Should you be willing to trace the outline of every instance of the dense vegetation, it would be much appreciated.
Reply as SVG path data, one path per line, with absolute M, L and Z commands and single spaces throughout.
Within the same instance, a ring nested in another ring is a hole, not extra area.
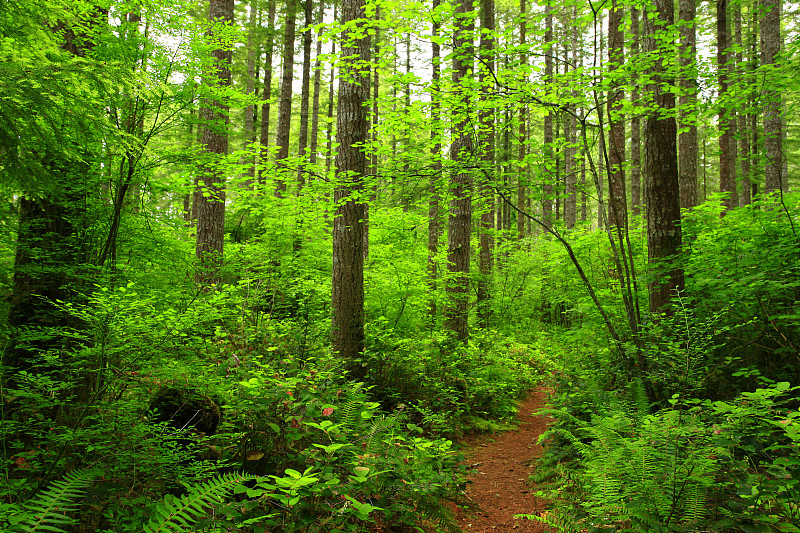
M 469 432 L 501 429 L 523 394 L 535 386 L 551 387 L 553 425 L 534 481 L 552 504 L 546 515 L 526 517 L 566 531 L 800 531 L 800 234 L 794 173 L 795 15 L 773 0 L 698 2 L 507 2 L 205 1 L 30 0 L 0 3 L 0 379 L 0 528 L 4 531 L 457 531 L 445 501 L 460 502 L 466 472 L 453 440 Z

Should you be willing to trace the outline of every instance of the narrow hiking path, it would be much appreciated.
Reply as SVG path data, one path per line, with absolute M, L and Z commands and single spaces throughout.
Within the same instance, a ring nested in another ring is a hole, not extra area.
M 474 470 L 465 491 L 467 498 L 476 508 L 472 509 L 458 509 L 456 515 L 459 524 L 465 533 L 480 533 L 493 532 L 538 533 L 546 531 L 543 524 L 525 519 L 513 519 L 516 514 L 539 514 L 545 509 L 545 501 L 534 496 L 535 489 L 526 482 L 534 468 L 531 463 L 542 453 L 542 448 L 537 442 L 539 437 L 547 428 L 550 421 L 549 417 L 532 414 L 536 410 L 547 405 L 547 391 L 543 387 L 530 392 L 520 405 L 516 418 L 518 429 L 489 435 L 484 435 L 463 441 L 465 460 Z

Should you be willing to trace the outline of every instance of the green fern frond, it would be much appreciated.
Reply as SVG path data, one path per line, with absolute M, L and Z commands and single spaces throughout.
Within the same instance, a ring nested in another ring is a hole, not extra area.
M 559 532 L 566 533 L 579 533 L 581 530 L 577 525 L 579 521 L 573 514 L 560 510 L 555 513 L 547 512 L 544 516 L 523 514 L 513 516 L 516 519 L 525 519 L 545 524 Z
M 416 513 L 420 520 L 435 527 L 438 533 L 464 533 L 455 520 L 453 515 L 449 508 L 444 505 L 439 499 L 428 497 L 416 499 L 415 503 Z
M 86 490 L 103 471 L 96 469 L 82 469 L 65 474 L 62 480 L 53 481 L 47 488 L 25 503 L 25 509 L 30 515 L 21 521 L 15 526 L 18 531 L 27 533 L 39 531 L 46 531 L 54 533 L 62 533 L 66 531 L 60 528 L 76 524 L 77 520 L 67 516 L 68 513 L 77 509 L 76 500 L 83 496 Z
M 178 498 L 169 494 L 155 506 L 154 512 L 155 517 L 150 519 L 149 523 L 144 526 L 145 533 L 159 533 L 168 531 L 172 533 L 194 531 L 191 527 L 197 520 L 206 514 L 206 509 L 209 505 L 221 503 L 226 496 L 238 485 L 245 481 L 258 478 L 256 476 L 239 473 L 230 473 L 220 475 L 204 483 L 198 484 L 190 488 L 188 493 Z

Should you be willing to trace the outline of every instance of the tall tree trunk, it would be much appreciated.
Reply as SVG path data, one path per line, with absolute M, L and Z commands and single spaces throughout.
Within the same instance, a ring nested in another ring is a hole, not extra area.
M 648 229 L 648 258 L 651 270 L 657 273 L 649 288 L 649 300 L 651 312 L 658 313 L 663 311 L 670 312 L 670 302 L 676 291 L 682 291 L 684 285 L 682 268 L 668 263 L 673 256 L 679 252 L 682 240 L 680 220 L 680 202 L 677 160 L 676 122 L 672 112 L 675 106 L 675 95 L 667 88 L 668 78 L 662 59 L 657 59 L 653 65 L 647 89 L 652 99 L 650 104 L 656 107 L 648 115 L 645 126 L 645 157 L 648 175 L 648 186 L 646 190 L 646 206 Z M 653 18 L 645 17 L 647 51 L 655 54 L 660 51 L 654 34 L 662 28 L 669 28 L 674 22 L 674 8 L 672 0 L 655 0 Z M 663 26 L 654 23 L 657 19 Z
M 781 97 L 774 85 L 776 81 L 776 60 L 781 48 L 780 20 L 781 12 L 781 0 L 761 0 L 760 6 L 762 11 L 760 22 L 761 44 L 761 63 L 763 67 L 768 67 L 763 94 L 764 104 L 763 121 L 765 165 L 765 192 L 786 191 L 783 187 L 782 167 L 783 167 L 781 116 Z
M 225 204 L 224 174 L 220 169 L 218 163 L 228 152 L 228 139 L 229 107 L 226 102 L 217 100 L 210 96 L 205 99 L 200 112 L 200 118 L 203 130 L 202 139 L 203 150 L 208 154 L 204 160 L 208 162 L 202 172 L 202 193 L 198 202 L 196 254 L 199 263 L 195 277 L 197 283 L 204 286 L 220 282 L 223 253 Z M 213 64 L 210 71 L 206 73 L 204 86 L 225 89 L 231 85 L 232 46 L 221 45 L 212 51 Z M 214 40 L 216 27 L 233 23 L 234 0 L 209 0 L 209 19 L 215 25 L 209 30 L 208 37 Z
M 526 136 L 527 104 L 523 104 L 519 110 L 518 158 L 517 179 L 517 205 L 518 209 L 524 212 L 526 211 L 526 195 L 527 173 L 525 160 L 526 152 Z M 520 28 L 519 41 L 521 49 L 520 56 L 520 67 L 523 73 L 527 71 L 527 53 L 524 51 L 526 46 L 527 12 L 526 0 L 520 0 Z M 517 217 L 517 237 L 519 241 L 525 237 L 525 218 L 518 214 Z
M 292 92 L 294 69 L 294 59 L 297 4 L 300 0 L 287 0 L 282 57 L 283 68 L 282 73 L 278 120 L 276 136 L 277 153 L 276 158 L 278 162 L 285 162 L 289 155 L 292 106 Z M 286 191 L 287 186 L 284 178 L 281 174 L 286 168 L 279 168 L 279 174 L 276 185 L 275 196 L 281 198 Z
M 370 52 L 370 37 L 363 28 L 365 17 L 365 0 L 341 0 L 341 25 L 355 25 L 342 36 L 342 52 L 344 57 L 356 58 L 356 62 L 343 62 L 339 83 L 337 125 L 336 186 L 334 197 L 336 208 L 333 236 L 332 301 L 332 350 L 346 361 L 353 377 L 358 380 L 365 377 L 367 369 L 360 364 L 360 355 L 364 347 L 363 219 L 364 205 L 360 197 L 367 168 L 367 157 L 363 146 L 370 136 L 367 106 L 369 87 L 369 71 L 359 66 L 368 63 Z
M 433 161 L 429 189 L 428 228 L 428 259 L 427 263 L 429 298 L 428 303 L 428 315 L 431 326 L 435 326 L 437 313 L 438 260 L 439 246 L 439 240 L 441 232 L 439 209 L 441 198 L 439 193 L 442 165 L 441 161 L 442 155 L 441 137 L 442 133 L 439 127 L 441 120 L 441 110 L 440 75 L 441 67 L 440 46 L 437 41 L 440 34 L 440 22 L 436 11 L 440 4 L 440 0 L 432 0 L 433 19 L 432 26 L 432 53 L 431 102 L 431 133 L 432 147 L 431 152 Z
M 251 0 L 249 4 L 249 19 L 247 27 L 247 52 L 245 82 L 245 92 L 248 97 L 252 96 L 255 90 L 256 66 L 256 58 L 259 45 L 255 43 L 256 15 L 259 8 L 259 4 L 258 0 Z M 248 149 L 251 143 L 255 141 L 254 119 L 255 105 L 250 102 L 245 109 L 244 118 L 244 136 L 243 149 Z M 251 176 L 252 167 L 247 172 Z
M 741 191 L 739 204 L 743 206 L 751 203 L 750 178 L 750 139 L 748 113 L 746 106 L 736 106 L 740 108 L 737 114 L 738 119 L 737 123 L 738 155 L 737 159 L 740 169 Z M 734 11 L 736 51 L 736 71 L 740 86 L 745 86 L 745 80 L 747 76 L 747 66 L 744 61 L 742 31 L 742 6 L 740 1 L 733 6 Z
M 598 133 L 597 151 L 598 149 L 598 173 L 600 177 L 597 183 L 598 204 L 597 219 L 597 225 L 598 229 L 604 228 L 604 219 L 608 217 L 603 211 L 604 199 L 605 195 L 604 188 L 606 170 L 605 153 L 605 149 Z M 599 57 L 603 57 L 605 50 L 605 44 L 604 21 L 603 12 L 601 11 L 598 16 L 600 37 L 599 42 Z M 602 104 L 597 110 L 599 123 L 603 123 L 605 114 Z M 602 91 L 598 91 L 598 101 L 601 102 L 606 98 Z M 595 78 L 600 80 L 600 73 L 596 71 Z
M 641 211 L 641 192 L 642 188 L 641 179 L 641 126 L 639 113 L 633 113 L 631 119 L 631 130 L 630 134 L 631 142 L 631 210 L 634 215 L 639 215 Z M 631 11 L 631 56 L 634 62 L 639 55 L 640 47 L 640 11 L 638 7 L 632 6 Z M 638 76 L 634 81 L 631 97 L 631 101 L 635 104 L 639 101 L 640 96 L 639 91 L 639 86 L 640 82 Z
M 679 136 L 679 176 L 681 207 L 690 209 L 697 205 L 697 163 L 698 159 L 697 144 L 697 129 L 695 113 L 697 85 L 696 50 L 696 0 L 679 0 L 679 19 L 682 23 L 680 27 L 680 64 L 681 68 L 680 85 L 682 90 L 679 99 L 679 127 L 681 132 Z
M 372 110 L 370 120 L 370 126 L 372 147 L 371 158 L 369 163 L 368 174 L 373 177 L 368 185 L 369 189 L 369 201 L 364 204 L 364 250 L 365 262 L 369 256 L 369 244 L 370 222 L 369 224 L 371 205 L 377 205 L 378 173 L 378 152 L 377 148 L 378 134 L 379 111 L 378 107 L 379 87 L 379 72 L 378 65 L 380 49 L 379 48 L 379 28 L 376 26 L 373 41 L 374 64 L 371 90 Z M 381 17 L 379 4 L 375 11 L 375 20 L 379 21 Z
M 719 143 L 720 153 L 719 159 L 720 175 L 720 192 L 727 194 L 724 201 L 725 208 L 737 207 L 738 203 L 738 197 L 735 179 L 735 146 L 734 142 L 735 121 L 732 117 L 732 113 L 727 109 L 731 106 L 727 103 L 728 96 L 728 84 L 730 69 L 728 62 L 729 34 L 727 10 L 729 0 L 717 0 L 717 61 L 719 88 L 719 110 L 718 119 L 720 131 Z
M 577 122 L 574 114 L 570 114 L 565 117 L 566 148 L 565 169 L 565 203 L 564 218 L 566 227 L 570 229 L 574 228 L 577 218 L 577 211 L 578 193 L 577 189 L 578 179 L 577 142 Z M 573 69 L 578 69 L 578 25 L 572 25 L 570 43 L 569 47 L 571 51 Z M 578 93 L 573 81 L 573 86 L 571 90 L 572 96 L 577 102 Z M 572 6 L 572 19 L 577 21 L 577 5 Z M 565 49 L 565 61 L 567 57 Z
M 301 190 L 305 183 L 307 168 L 308 155 L 307 151 L 308 147 L 309 114 L 310 100 L 311 70 L 312 32 L 313 24 L 313 0 L 299 0 L 305 13 L 305 27 L 303 31 L 303 59 L 301 89 L 301 97 L 300 120 L 298 139 L 298 155 L 301 162 L 298 171 L 298 188 Z
M 469 288 L 468 283 L 470 260 L 470 236 L 472 212 L 471 195 L 471 174 L 465 169 L 474 154 L 473 136 L 470 126 L 471 101 L 465 78 L 472 69 L 473 46 L 472 39 L 474 24 L 473 12 L 474 8 L 472 0 L 459 0 L 455 8 L 456 26 L 454 35 L 453 78 L 454 89 L 460 101 L 455 112 L 455 123 L 451 148 L 451 158 L 455 163 L 451 178 L 453 197 L 450 204 L 448 235 L 448 268 L 449 276 L 446 290 L 448 295 L 448 307 L 444 326 L 458 339 L 464 341 L 468 338 L 468 308 Z
M 751 174 L 753 177 L 761 175 L 761 169 L 762 161 L 761 156 L 763 150 L 759 142 L 759 113 L 756 107 L 758 95 L 756 85 L 758 77 L 757 71 L 759 67 L 759 53 L 758 49 L 759 39 L 759 8 L 753 7 L 751 15 L 751 21 L 750 66 L 748 74 L 748 84 L 752 89 L 749 96 L 748 103 L 748 108 L 752 110 L 750 117 L 751 146 L 750 157 Z M 751 180 L 751 192 L 752 200 L 756 200 L 758 184 L 757 180 Z
M 494 196 L 490 178 L 494 167 L 495 109 L 489 105 L 491 90 L 494 86 L 493 72 L 495 67 L 494 55 L 495 51 L 495 11 L 494 0 L 481 0 L 481 30 L 480 51 L 483 65 L 480 71 L 480 84 L 483 103 L 480 114 L 479 149 L 483 171 L 480 176 L 480 194 L 482 205 L 482 211 L 480 221 L 480 246 L 479 263 L 480 275 L 477 288 L 477 304 L 479 320 L 484 327 L 488 327 L 491 314 L 490 301 L 490 291 L 492 275 L 493 235 L 493 212 Z M 523 17 L 520 41 L 524 44 L 524 30 L 526 22 Z M 521 7 L 524 18 L 525 0 L 521 0 Z M 521 144 L 520 149 L 524 157 L 524 144 Z
M 553 220 L 552 207 L 553 185 L 552 178 L 554 163 L 553 144 L 554 140 L 553 125 L 553 111 L 547 110 L 544 117 L 543 132 L 543 139 L 545 155 L 545 167 L 543 188 L 542 217 L 545 224 L 552 224 Z M 545 6 L 546 20 L 544 40 L 545 48 L 545 84 L 553 84 L 553 59 L 552 55 L 553 45 L 553 6 L 548 2 Z
M 622 69 L 624 58 L 624 47 L 622 25 L 623 11 L 617 0 L 612 0 L 612 6 L 609 12 L 609 40 L 608 44 L 609 58 L 609 75 L 612 79 L 610 93 L 608 97 L 607 106 L 609 125 L 609 166 L 608 170 L 609 186 L 609 224 L 618 228 L 627 228 L 627 214 L 624 167 L 625 159 L 625 131 L 622 113 L 622 104 L 624 91 L 622 82 L 614 74 Z M 620 238 L 620 247 L 624 245 Z
M 330 73 L 329 90 L 327 116 L 326 151 L 326 175 L 330 174 L 333 157 L 333 122 L 334 100 L 334 89 L 335 67 L 332 63 Z M 334 20 L 337 16 L 338 2 L 333 1 L 334 13 Z M 335 39 L 331 44 L 331 55 L 335 55 L 336 47 Z
M 321 34 L 322 30 L 320 29 L 317 34 L 317 44 L 315 53 L 314 76 L 314 92 L 312 104 L 311 119 L 311 128 L 309 154 L 309 165 L 316 165 L 317 158 L 319 131 L 319 114 L 321 83 L 321 64 L 322 44 Z M 322 23 L 325 9 L 325 2 L 321 1 L 317 12 L 316 23 L 318 25 Z
M 271 108 L 273 65 L 273 58 L 275 34 L 275 24 L 276 6 L 277 0 L 269 0 L 268 7 L 268 26 L 266 38 L 265 55 L 265 63 L 263 87 L 263 102 L 261 112 L 260 139 L 260 161 L 262 165 L 259 169 L 258 176 L 259 183 L 263 183 L 263 163 L 267 160 L 269 153 L 270 106 Z

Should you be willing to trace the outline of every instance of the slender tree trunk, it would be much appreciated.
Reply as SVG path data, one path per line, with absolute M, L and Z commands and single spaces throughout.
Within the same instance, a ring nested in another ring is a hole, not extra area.
M 255 42 L 254 36 L 256 25 L 256 15 L 259 10 L 259 2 L 256 0 L 251 0 L 249 6 L 249 20 L 247 28 L 247 54 L 245 82 L 245 91 L 248 96 L 252 96 L 255 90 L 256 74 L 256 57 L 259 46 Z M 245 108 L 244 119 L 244 129 L 245 133 L 243 147 L 246 151 L 255 140 L 254 118 L 255 110 L 255 105 L 251 103 Z M 253 176 L 253 168 L 249 167 L 246 172 L 248 176 Z
M 217 164 L 228 152 L 228 139 L 229 105 L 210 96 L 205 99 L 200 112 L 203 151 L 209 155 L 204 160 L 208 162 L 202 172 L 202 193 L 198 201 L 196 255 L 199 263 L 195 277 L 197 283 L 204 286 L 220 282 L 223 253 L 225 204 L 224 175 Z M 213 65 L 205 77 L 204 85 L 225 89 L 231 85 L 231 75 L 232 47 L 221 45 L 212 51 Z M 216 26 L 233 22 L 234 0 L 210 0 L 209 18 Z M 208 38 L 215 38 L 215 27 L 208 32 Z
M 277 153 L 276 158 L 278 162 L 283 163 L 289 156 L 290 133 L 291 127 L 294 63 L 297 3 L 301 0 L 288 0 L 286 7 L 287 12 L 285 21 L 282 60 L 283 65 L 279 106 L 278 122 L 276 136 Z M 279 175 L 276 185 L 275 196 L 281 198 L 285 192 L 287 187 L 284 176 Z
M 313 23 L 313 0 L 299 0 L 305 14 L 305 27 L 303 31 L 303 59 L 301 89 L 301 98 L 300 119 L 298 139 L 298 155 L 301 162 L 298 171 L 298 189 L 302 189 L 305 183 L 307 170 L 306 166 L 308 159 L 308 142 L 311 72 L 312 31 Z
M 720 192 L 727 194 L 724 201 L 725 208 L 737 207 L 738 197 L 736 188 L 734 159 L 735 155 L 734 135 L 735 121 L 732 117 L 732 113 L 727 108 L 731 106 L 727 103 L 729 74 L 730 70 L 728 62 L 729 34 L 727 10 L 728 6 L 728 0 L 717 0 L 717 61 L 719 88 L 719 110 L 718 119 L 720 130 L 719 144 L 720 152 L 719 160 L 720 172 Z
M 454 37 L 453 74 L 454 89 L 458 95 L 460 102 L 455 112 L 455 124 L 451 149 L 451 159 L 456 163 L 451 178 L 453 197 L 450 204 L 448 235 L 448 281 L 447 285 L 448 303 L 445 326 L 457 339 L 464 341 L 468 338 L 468 314 L 470 250 L 470 236 L 472 212 L 471 195 L 471 174 L 463 167 L 469 164 L 474 152 L 473 135 L 470 126 L 471 99 L 466 85 L 468 73 L 472 70 L 473 45 L 472 38 L 474 23 L 473 13 L 474 7 L 471 0 L 459 0 L 455 8 L 456 26 Z
M 751 204 L 750 177 L 750 142 L 748 111 L 743 106 L 739 108 L 737 116 L 738 162 L 740 170 L 741 192 L 739 204 L 743 206 Z M 747 75 L 747 67 L 744 61 L 742 31 L 742 9 L 741 2 L 734 4 L 735 38 L 737 47 L 736 56 L 736 71 L 740 86 L 744 86 Z
M 544 174 L 542 210 L 543 221 L 549 225 L 553 222 L 552 206 L 553 186 L 552 178 L 554 162 L 553 144 L 554 140 L 553 125 L 553 111 L 547 110 L 544 117 L 543 134 L 543 139 L 545 155 L 545 166 L 546 170 Z M 549 2 L 545 4 L 546 22 L 544 39 L 545 43 L 545 84 L 552 84 L 553 76 L 553 59 L 552 55 L 553 29 L 553 7 Z
M 690 209 L 697 205 L 697 128 L 695 114 L 697 86 L 696 51 L 696 0 L 679 0 L 680 37 L 681 41 L 680 50 L 681 55 L 680 60 L 681 71 L 680 84 L 682 90 L 679 99 L 679 127 L 681 132 L 679 136 L 679 176 L 681 207 Z
M 345 57 L 356 57 L 356 61 L 343 63 L 339 84 L 337 126 L 336 186 L 335 192 L 336 214 L 334 219 L 332 285 L 332 349 L 347 362 L 353 378 L 364 379 L 367 369 L 360 364 L 360 355 L 364 347 L 363 219 L 364 207 L 360 195 L 367 170 L 367 157 L 362 145 L 369 139 L 369 125 L 367 107 L 369 84 L 369 71 L 359 66 L 369 62 L 370 36 L 362 28 L 365 17 L 365 0 L 341 0 L 341 25 L 356 25 L 342 36 L 342 52 Z
M 677 161 L 676 120 L 671 114 L 675 106 L 675 95 L 666 87 L 668 78 L 662 59 L 657 59 L 654 63 L 647 88 L 656 109 L 648 115 L 645 127 L 645 157 L 648 174 L 646 206 L 648 229 L 648 258 L 651 270 L 657 272 L 649 290 L 649 300 L 651 312 L 658 313 L 663 311 L 670 312 L 670 303 L 676 291 L 683 291 L 683 269 L 667 262 L 680 250 L 682 239 L 680 220 L 680 200 Z M 655 33 L 674 24 L 674 8 L 672 0 L 655 0 L 653 18 L 645 17 L 647 52 L 659 52 Z M 656 18 L 663 26 L 655 25 Z
M 756 86 L 758 77 L 757 72 L 759 65 L 759 53 L 758 49 L 759 39 L 759 10 L 757 6 L 752 7 L 751 21 L 750 66 L 748 73 L 748 84 L 752 89 L 750 92 L 748 102 L 748 108 L 752 110 L 750 117 L 751 147 L 750 158 L 751 174 L 753 177 L 761 175 L 762 169 L 762 162 L 761 155 L 763 151 L 759 145 L 759 112 L 756 107 L 760 92 Z M 751 199 L 755 201 L 757 194 L 758 182 L 754 179 L 751 182 Z
M 440 25 L 438 14 L 434 14 L 432 25 L 432 56 L 431 107 L 432 172 L 429 185 L 428 230 L 428 259 L 427 263 L 429 298 L 428 303 L 428 315 L 431 326 L 436 325 L 437 309 L 438 265 L 439 241 L 441 230 L 439 208 L 441 200 L 439 191 L 442 166 L 441 160 L 442 156 L 441 133 L 439 127 L 441 120 L 441 110 L 440 75 L 441 67 L 440 48 L 437 39 L 440 34 Z M 440 0 L 432 0 L 432 8 L 435 13 L 440 4 Z
M 519 209 L 524 212 L 526 211 L 526 186 L 527 182 L 525 158 L 526 154 L 526 131 L 527 105 L 522 105 L 519 110 L 518 158 L 517 179 L 517 204 Z M 526 0 L 520 0 L 520 30 L 519 39 L 520 45 L 523 51 L 520 53 L 520 63 L 522 72 L 526 72 L 527 68 L 527 54 L 524 50 L 526 44 L 527 16 Z M 518 214 L 517 219 L 517 236 L 518 240 L 522 240 L 525 236 L 525 218 Z
M 783 187 L 782 168 L 783 168 L 781 116 L 781 97 L 774 85 L 777 77 L 774 73 L 776 69 L 776 60 L 781 48 L 780 20 L 781 12 L 781 0 L 761 0 L 760 4 L 762 16 L 760 20 L 761 44 L 761 63 L 763 67 L 768 67 L 763 94 L 764 105 L 763 110 L 764 153 L 766 157 L 765 172 L 765 192 L 785 191 Z
M 277 0 L 269 0 L 268 7 L 268 26 L 266 38 L 265 54 L 266 56 L 265 63 L 263 87 L 263 96 L 264 100 L 261 111 L 260 140 L 260 161 L 262 165 L 259 169 L 258 176 L 259 183 L 263 183 L 263 164 L 267 160 L 269 153 L 270 110 L 272 94 L 273 58 L 274 47 L 276 6 Z
M 598 230 L 604 228 L 604 219 L 606 217 L 601 206 L 604 205 L 604 187 L 606 170 L 605 157 L 605 148 L 600 141 L 600 137 L 598 133 L 597 151 L 598 149 L 598 171 L 600 178 L 597 183 L 598 187 L 596 192 L 599 196 L 598 200 L 597 223 Z M 604 57 L 605 45 L 604 19 L 602 10 L 599 14 L 599 24 L 598 24 L 600 36 L 598 53 L 600 58 Z M 599 123 L 603 123 L 605 114 L 603 106 L 599 106 L 597 110 Z M 605 97 L 602 91 L 598 91 L 598 101 L 602 102 Z M 598 71 L 595 76 L 599 81 L 600 75 Z
M 578 175 L 576 154 L 577 122 L 575 116 L 571 114 L 565 117 L 566 150 L 565 165 L 565 189 L 566 193 L 564 215 L 565 225 L 569 230 L 575 227 L 577 216 L 577 191 Z M 577 25 L 571 25 L 571 32 L 570 47 L 572 57 L 573 69 L 578 69 L 578 30 Z M 577 21 L 577 5 L 572 6 L 572 19 Z M 573 81 L 572 95 L 576 102 L 578 94 Z M 567 56 L 565 52 L 565 60 Z
M 639 113 L 633 113 L 631 119 L 631 130 L 630 134 L 631 142 L 631 210 L 634 215 L 639 215 L 641 211 L 641 170 L 642 166 L 641 159 L 641 126 Z M 640 46 L 639 40 L 640 32 L 640 10 L 636 7 L 631 7 L 631 56 L 634 61 L 639 56 Z M 637 103 L 640 97 L 639 90 L 639 82 L 638 76 L 634 82 L 631 97 L 632 103 Z
M 624 90 L 621 81 L 616 78 L 615 73 L 622 68 L 624 61 L 624 47 L 622 25 L 623 11 L 617 0 L 612 0 L 612 6 L 609 12 L 609 38 L 608 47 L 610 64 L 609 75 L 612 79 L 612 84 L 607 103 L 607 108 L 609 124 L 609 166 L 608 170 L 609 186 L 609 224 L 618 228 L 627 228 L 627 214 L 624 167 L 625 159 L 625 135 L 624 120 L 622 114 L 622 105 Z M 621 241 L 620 246 L 625 246 Z
M 494 167 L 495 109 L 489 105 L 489 95 L 494 86 L 493 72 L 495 67 L 494 55 L 495 51 L 495 11 L 494 0 L 481 0 L 481 31 L 480 50 L 483 66 L 480 71 L 480 85 L 482 89 L 482 106 L 480 116 L 479 149 L 483 173 L 479 176 L 482 211 L 480 222 L 480 247 L 479 262 L 480 276 L 477 288 L 477 304 L 479 320 L 484 327 L 488 327 L 491 315 L 490 300 L 490 291 L 492 275 L 493 239 L 493 212 L 494 196 L 490 178 Z M 524 35 L 525 19 L 522 23 L 521 41 L 524 45 Z M 525 0 L 521 0 L 522 12 L 524 14 Z M 524 143 L 519 147 L 524 154 Z
M 309 154 L 309 164 L 313 166 L 316 164 L 317 158 L 319 130 L 319 121 L 321 81 L 321 64 L 322 44 L 321 34 L 322 30 L 320 29 L 317 34 L 317 44 L 315 53 L 314 76 L 314 94 L 312 102 L 311 121 L 311 128 Z M 321 1 L 317 12 L 316 23 L 318 25 L 322 23 L 325 9 L 325 2 Z
M 333 157 L 333 122 L 334 100 L 334 90 L 335 68 L 332 63 L 330 74 L 327 119 L 328 124 L 326 138 L 326 174 L 330 174 Z M 336 51 L 336 40 L 331 42 L 331 55 L 335 55 Z M 334 13 L 334 20 L 337 16 L 338 2 L 333 1 Z

